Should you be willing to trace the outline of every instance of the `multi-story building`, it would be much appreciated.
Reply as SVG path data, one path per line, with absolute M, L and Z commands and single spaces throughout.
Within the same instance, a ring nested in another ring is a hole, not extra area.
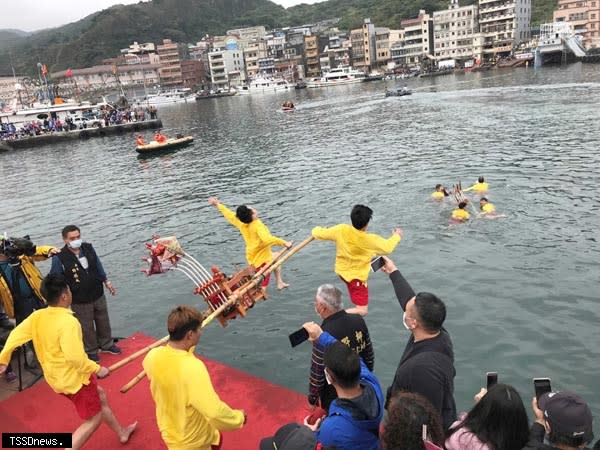
M 184 86 L 190 88 L 194 88 L 199 85 L 204 85 L 206 82 L 206 70 L 204 65 L 202 61 L 198 60 L 182 60 L 181 63 L 182 78 Z
M 438 62 L 446 60 L 453 66 L 455 61 L 463 61 L 481 59 L 481 48 L 477 45 L 480 39 L 478 16 L 478 5 L 459 6 L 458 0 L 450 0 L 449 9 L 433 12 L 434 42 L 434 57 Z
M 260 40 L 258 41 L 251 42 L 244 48 L 243 53 L 244 58 L 246 75 L 248 79 L 252 79 L 258 74 L 259 70 L 259 65 L 258 63 L 259 59 L 267 58 L 267 47 L 265 41 Z
M 126 64 L 121 66 L 109 65 L 102 65 L 79 69 L 73 69 L 52 73 L 51 78 L 56 84 L 63 85 L 76 85 L 79 89 L 88 90 L 111 87 L 116 87 L 120 82 L 123 87 L 138 85 L 143 86 L 145 82 L 148 85 L 160 83 L 159 72 L 160 64 Z
M 266 30 L 264 26 L 256 26 L 252 27 L 243 28 L 228 30 L 226 33 L 229 35 L 237 35 L 240 39 L 248 42 L 261 39 L 262 37 L 266 35 Z
M 559 0 L 557 8 L 553 14 L 553 22 L 570 22 L 574 29 L 574 32 L 582 36 L 584 48 L 600 48 L 600 0 Z
M 157 45 L 157 52 L 160 58 L 160 69 L 159 71 L 162 85 L 167 86 L 181 86 L 183 83 L 178 44 L 173 42 L 169 39 L 164 39 L 163 44 Z
M 375 28 L 369 18 L 365 18 L 361 28 L 351 30 L 352 58 L 352 64 L 355 68 L 364 70 L 365 72 L 369 72 L 372 64 L 376 59 L 375 38 Z
M 244 83 L 246 79 L 243 54 L 242 50 L 232 50 L 218 49 L 208 53 L 209 67 L 212 87 L 216 90 L 236 86 Z
M 433 58 L 433 18 L 423 10 L 420 10 L 417 18 L 411 19 L 406 19 L 401 21 L 401 28 L 403 29 L 404 39 L 401 47 L 395 46 L 393 58 L 397 64 L 408 67 L 420 67 L 422 63 Z
M 317 35 L 309 35 L 304 37 L 304 56 L 306 77 L 311 78 L 320 77 L 321 73 L 321 70 L 319 62 L 319 54 L 318 39 Z
M 521 43 L 528 42 L 531 37 L 530 25 L 531 11 L 531 0 L 479 0 L 479 29 L 482 34 L 483 44 L 483 56 L 484 60 L 496 59 L 497 57 L 508 56 Z
M 385 70 L 387 65 L 391 61 L 390 50 L 390 28 L 376 27 L 375 30 L 375 48 L 374 59 L 372 67 L 381 70 Z

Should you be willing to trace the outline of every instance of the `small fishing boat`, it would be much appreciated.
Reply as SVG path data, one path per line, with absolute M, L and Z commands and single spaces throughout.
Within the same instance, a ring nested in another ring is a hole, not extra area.
M 411 95 L 412 92 L 406 87 L 402 87 L 400 88 L 395 88 L 388 90 L 386 90 L 385 95 L 386 97 L 393 96 L 400 96 Z
M 144 145 L 140 145 L 136 147 L 136 151 L 141 154 L 156 152 L 163 150 L 176 148 L 184 146 L 192 142 L 194 138 L 191 136 L 181 136 L 183 137 L 169 138 L 166 142 L 160 143 L 153 141 L 149 143 Z

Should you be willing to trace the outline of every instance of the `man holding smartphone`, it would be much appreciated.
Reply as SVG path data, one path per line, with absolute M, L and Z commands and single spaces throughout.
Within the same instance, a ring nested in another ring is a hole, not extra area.
M 368 314 L 368 304 L 369 300 L 367 282 L 371 260 L 374 256 L 391 254 L 401 239 L 403 233 L 400 228 L 395 228 L 390 237 L 386 239 L 376 234 L 366 232 L 373 213 L 372 209 L 364 205 L 355 205 L 351 212 L 351 219 L 352 225 L 340 224 L 328 228 L 322 227 L 315 227 L 312 231 L 312 236 L 317 239 L 334 241 L 336 245 L 336 252 L 335 273 L 347 284 L 350 299 L 355 306 L 347 311 L 365 316 Z
M 387 392 L 387 401 L 396 391 L 406 391 L 420 394 L 429 400 L 442 416 L 444 429 L 447 429 L 456 419 L 456 407 L 453 395 L 454 389 L 453 381 L 456 373 L 453 363 L 453 346 L 449 333 L 442 327 L 446 316 L 445 304 L 434 294 L 423 292 L 416 294 L 404 278 L 391 259 L 385 257 L 386 262 L 382 270 L 389 275 L 399 303 L 404 311 L 403 324 L 412 334 L 405 348 L 392 383 Z

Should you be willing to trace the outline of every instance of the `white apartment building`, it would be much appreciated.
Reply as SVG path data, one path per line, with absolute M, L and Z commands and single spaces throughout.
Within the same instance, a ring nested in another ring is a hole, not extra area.
M 481 58 L 480 38 L 478 16 L 478 5 L 459 6 L 458 0 L 451 0 L 448 10 L 434 11 L 433 16 L 434 46 L 434 56 L 437 61 L 459 61 L 476 60 Z
M 479 0 L 479 24 L 482 35 L 483 43 L 483 54 L 484 60 L 488 60 L 495 59 L 500 56 L 507 56 L 521 43 L 527 42 L 531 39 L 530 25 L 532 0 Z
M 400 48 L 396 47 L 394 53 L 394 60 L 401 65 L 411 67 L 420 67 L 421 61 L 433 58 L 433 18 L 423 10 L 420 10 L 418 17 L 413 19 L 406 19 L 401 21 L 401 27 L 404 33 L 404 41 Z
M 212 88 L 216 90 L 236 86 L 244 83 L 246 79 L 245 73 L 244 56 L 243 51 L 239 50 L 231 50 L 219 49 L 208 53 L 208 59 Z
M 261 39 L 262 37 L 266 35 L 266 28 L 263 26 L 253 26 L 255 27 L 250 27 L 228 30 L 226 35 L 236 35 L 240 37 L 240 39 L 248 42 Z

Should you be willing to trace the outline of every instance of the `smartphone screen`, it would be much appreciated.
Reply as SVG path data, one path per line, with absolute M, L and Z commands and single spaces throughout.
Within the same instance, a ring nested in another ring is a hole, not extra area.
M 379 256 L 378 256 L 371 261 L 371 268 L 373 272 L 377 272 L 380 269 L 385 265 L 385 261 L 383 257 Z
M 290 334 L 289 337 L 290 343 L 292 347 L 294 347 L 300 344 L 308 339 L 309 335 L 307 331 L 303 328 L 300 329 Z
M 498 380 L 498 376 L 497 372 L 487 372 L 486 375 L 487 379 L 487 383 L 486 385 L 488 390 L 496 384 L 497 384 Z
M 551 392 L 551 379 L 549 378 L 533 378 L 535 393 L 536 399 L 539 399 L 542 395 L 546 393 Z

